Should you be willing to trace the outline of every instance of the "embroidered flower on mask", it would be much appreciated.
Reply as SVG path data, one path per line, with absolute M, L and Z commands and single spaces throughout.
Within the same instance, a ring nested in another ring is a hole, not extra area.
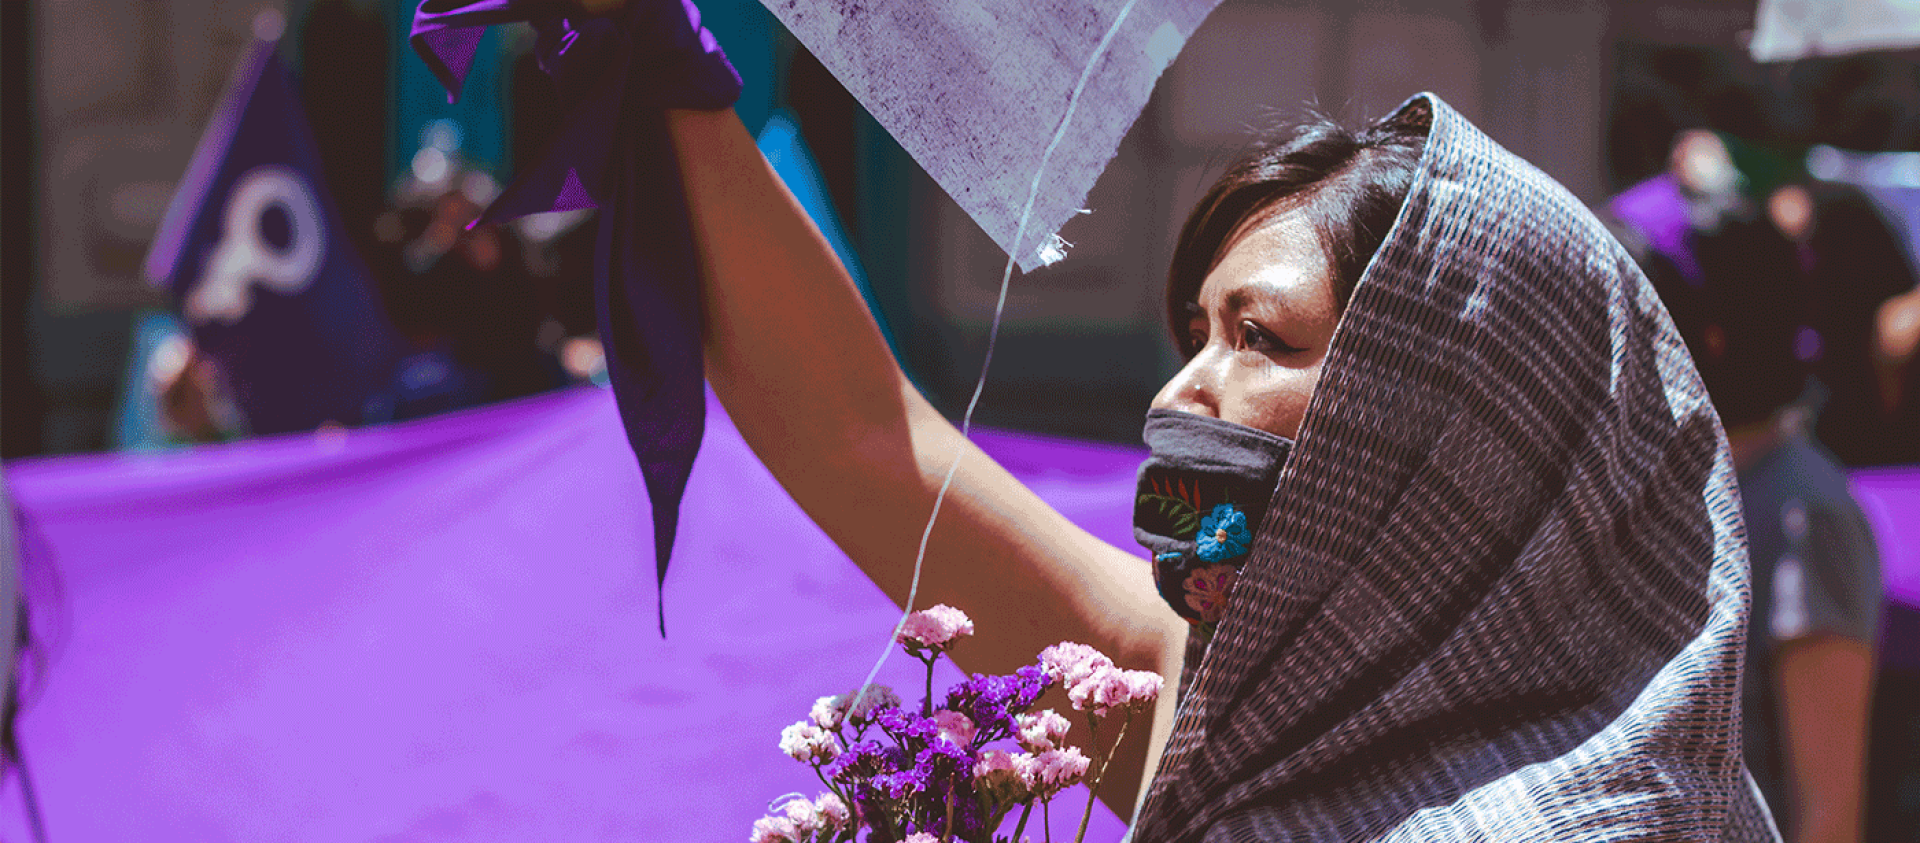
M 1206 562 L 1223 562 L 1245 554 L 1249 549 L 1252 537 L 1245 514 L 1232 504 L 1224 503 L 1214 506 L 1210 514 L 1202 518 L 1196 538 L 1196 555 Z
M 1201 616 L 1201 622 L 1210 624 L 1217 622 L 1225 611 L 1231 591 L 1237 579 L 1238 571 L 1231 565 L 1217 565 L 1197 570 L 1188 575 L 1183 584 L 1186 594 L 1185 603 Z

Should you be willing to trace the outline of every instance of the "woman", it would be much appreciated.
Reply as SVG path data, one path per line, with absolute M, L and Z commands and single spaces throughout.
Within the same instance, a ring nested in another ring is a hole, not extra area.
M 1074 526 L 966 441 L 906 380 L 837 259 L 729 111 L 667 111 L 703 272 L 707 375 L 736 427 L 797 502 L 896 600 L 905 601 L 924 524 L 954 453 L 963 457 L 928 544 L 917 604 L 952 603 L 978 618 L 983 634 L 962 653 L 968 670 L 1005 671 L 1060 639 L 1093 644 L 1123 664 L 1183 676 L 1178 722 L 1163 703 L 1152 739 L 1136 747 L 1101 795 L 1124 815 L 1146 771 L 1156 771 L 1134 823 L 1134 840 L 1772 839 L 1770 827 L 1741 771 L 1737 696 L 1747 597 L 1744 545 L 1725 442 L 1667 314 L 1619 246 L 1565 190 L 1492 143 L 1436 98 L 1423 95 L 1357 135 L 1319 124 L 1294 133 L 1230 173 L 1185 226 L 1170 280 L 1170 321 L 1191 359 L 1155 400 L 1135 524 L 1153 559 L 1107 545 Z
M 1154 406 L 1294 440 L 1218 630 L 1203 657 L 1154 586 L 1151 566 L 1076 529 L 964 441 L 906 382 L 833 256 L 724 113 L 672 114 L 707 282 L 708 375 L 735 424 L 796 500 L 896 600 L 904 596 L 920 530 L 952 450 L 967 452 L 928 549 L 919 602 L 964 606 L 1000 637 L 971 653 L 970 669 L 1003 669 L 1051 640 L 1076 639 L 1169 674 L 1189 654 L 1182 713 L 1136 826 L 1136 839 L 1595 839 L 1651 831 L 1683 839 L 1765 839 L 1766 820 L 1741 775 L 1736 698 L 1746 613 L 1744 548 L 1724 440 L 1670 320 L 1625 254 L 1565 190 L 1501 150 L 1434 97 L 1421 97 L 1351 141 L 1316 126 L 1230 174 L 1186 227 L 1172 274 L 1171 318 L 1192 357 Z M 1383 202 L 1398 212 L 1390 231 L 1375 230 L 1367 211 Z M 1235 181 L 1276 181 L 1271 189 L 1235 190 Z

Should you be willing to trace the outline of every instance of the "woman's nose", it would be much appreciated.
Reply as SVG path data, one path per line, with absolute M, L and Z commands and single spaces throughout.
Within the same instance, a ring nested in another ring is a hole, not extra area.
M 1156 395 L 1150 406 L 1157 409 L 1169 409 L 1203 416 L 1218 417 L 1219 410 L 1216 384 L 1212 382 L 1217 368 L 1214 364 L 1212 349 L 1208 347 L 1191 359 Z

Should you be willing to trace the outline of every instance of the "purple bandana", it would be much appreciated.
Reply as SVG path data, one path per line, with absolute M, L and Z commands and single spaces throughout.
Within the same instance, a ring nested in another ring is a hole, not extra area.
M 705 426 L 697 255 L 664 111 L 669 108 L 716 110 L 732 105 L 742 83 L 711 34 L 701 27 L 698 10 L 687 0 L 638 0 L 607 16 L 586 16 L 576 4 L 557 0 L 425 0 L 413 21 L 412 44 L 456 99 L 486 26 L 525 21 L 535 26 L 540 65 L 554 80 L 567 115 L 553 145 L 510 185 L 475 224 L 497 222 L 537 212 L 600 208 L 595 270 L 600 329 L 618 407 L 652 501 L 658 582 L 663 586 L 676 531 L 680 505 Z M 659 626 L 665 631 L 663 598 Z

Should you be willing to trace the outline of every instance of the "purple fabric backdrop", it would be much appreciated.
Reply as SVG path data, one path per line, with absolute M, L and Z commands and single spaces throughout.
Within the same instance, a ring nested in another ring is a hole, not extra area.
M 646 502 L 610 393 L 588 389 L 337 437 L 294 436 L 161 455 L 85 457 L 11 463 L 7 473 L 57 572 L 57 600 L 35 593 L 50 646 L 44 681 L 20 724 L 53 841 L 743 840 L 768 801 L 790 791 L 819 792 L 812 774 L 777 750 L 778 730 L 804 716 L 815 696 L 849 690 L 866 674 L 897 614 L 888 600 L 806 518 L 751 455 L 718 406 L 682 510 L 681 559 L 665 585 L 672 637 L 657 635 L 651 577 L 635 563 L 652 550 Z M 1128 498 L 1137 450 L 983 433 L 982 443 L 1077 521 L 1114 542 L 1130 541 Z M 26 840 L 16 780 L 6 782 L 0 839 Z M 1069 836 L 1084 790 L 1063 795 L 1055 830 Z M 881 681 L 913 688 L 914 662 L 893 657 Z M 1115 841 L 1122 825 L 1102 808 L 1089 839 Z M 941 686 L 959 677 L 944 664 Z
M 804 516 L 748 451 L 718 406 L 685 500 L 681 559 L 665 586 L 672 638 L 658 638 L 645 559 L 652 543 L 645 500 L 610 393 L 588 389 L 330 438 L 300 435 L 160 455 L 80 457 L 9 463 L 8 477 L 45 548 L 28 580 L 49 646 L 44 680 L 25 711 L 21 729 L 54 841 L 743 840 L 767 801 L 790 791 L 818 792 L 811 775 L 776 750 L 778 729 L 803 717 L 814 696 L 847 690 L 863 676 L 896 615 L 890 603 Z M 1132 547 L 1129 505 L 1140 449 L 982 432 L 980 444 L 1067 515 L 1111 543 Z M 1866 471 L 1855 483 L 1881 540 L 1891 598 L 1920 607 L 1920 469 Z M 26 840 L 16 779 L 0 798 L 0 840 Z M 894 657 L 881 681 L 912 687 L 912 661 Z M 1100 809 L 1090 840 L 1117 840 L 1120 822 Z M 1056 811 L 1056 829 L 1066 834 L 1078 811 Z

